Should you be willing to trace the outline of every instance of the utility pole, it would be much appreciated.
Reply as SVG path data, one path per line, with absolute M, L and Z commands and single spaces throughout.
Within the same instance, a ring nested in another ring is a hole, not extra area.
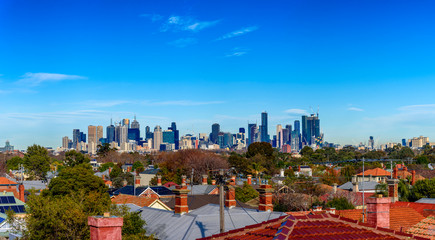
M 363 190 L 362 194 L 363 198 L 362 196 L 363 200 L 362 198 L 363 206 L 363 216 L 362 221 L 364 224 L 365 212 L 365 202 L 364 204 L 365 197 L 365 191 L 364 187 L 365 175 L 364 170 L 365 172 L 364 167 L 364 157 L 362 158 L 363 164 L 363 177 L 362 186 Z M 358 182 L 357 183 L 358 185 Z
M 220 233 L 226 232 L 225 231 L 225 227 L 224 202 L 224 172 L 222 168 L 219 172 L 219 177 L 218 181 L 219 187 L 219 195 L 220 213 Z
M 191 195 L 193 195 L 193 182 L 194 170 L 192 167 L 191 178 L 191 183 L 190 181 L 191 189 Z

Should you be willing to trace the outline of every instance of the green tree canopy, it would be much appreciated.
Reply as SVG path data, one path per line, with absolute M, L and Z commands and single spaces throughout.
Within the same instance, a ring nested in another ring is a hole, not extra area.
M 90 161 L 89 157 L 85 155 L 80 152 L 74 151 L 76 150 L 72 150 L 65 153 L 65 165 L 71 167 L 73 167 L 77 165 L 85 163 L 89 163 Z
M 23 158 L 16 156 L 13 157 L 7 161 L 7 170 L 17 170 L 19 169 L 19 165 L 24 163 L 24 162 Z
M 120 168 L 118 165 L 114 165 L 114 166 L 111 171 L 109 175 L 111 179 L 114 179 L 119 176 L 122 172 L 121 166 Z
M 45 179 L 47 173 L 50 169 L 50 165 L 51 161 L 50 157 L 49 157 L 47 149 L 41 146 L 37 145 L 32 145 L 27 148 L 27 152 L 23 158 L 24 166 L 29 172 L 31 176 L 41 179 Z
M 428 179 L 417 181 L 411 190 L 410 199 L 408 200 L 415 201 L 416 201 L 422 198 L 435 198 L 435 178 L 431 178 L 433 179 Z
M 259 196 L 259 193 L 250 185 L 245 182 L 242 188 L 237 187 L 235 190 L 236 194 L 235 198 L 239 201 L 244 202 L 244 203 L 255 198 Z
M 336 209 L 337 210 L 355 209 L 354 205 L 348 201 L 345 197 L 341 197 L 339 198 L 334 198 L 326 203 L 326 207 L 331 207 Z
M 127 181 L 127 185 L 133 185 L 134 183 L 134 175 L 128 172 L 121 172 L 117 177 L 112 180 L 113 186 L 116 188 L 120 188 L 124 186 L 124 181 Z
M 266 142 L 256 142 L 254 143 L 253 143 L 248 146 L 248 150 L 246 154 L 247 157 L 250 158 L 254 156 L 259 154 L 265 156 L 266 158 L 270 158 L 273 157 L 274 150 L 273 149 L 271 144 Z

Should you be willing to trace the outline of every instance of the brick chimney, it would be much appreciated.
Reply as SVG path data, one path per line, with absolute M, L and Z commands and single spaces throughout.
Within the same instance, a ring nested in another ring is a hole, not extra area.
M 412 172 L 411 185 L 415 185 L 416 179 L 415 181 L 415 177 L 416 173 L 415 170 L 412 170 L 411 174 Z
M 387 180 L 388 188 L 388 194 L 391 199 L 391 202 L 395 202 L 398 201 L 399 197 L 398 196 L 398 186 L 399 180 L 397 179 L 389 179 Z
M 211 185 L 216 185 L 216 180 L 214 179 L 212 179 L 211 183 L 213 184 Z
M 355 192 L 359 192 L 359 185 L 358 181 L 354 182 L 353 183 L 353 190 L 351 191 Z
M 137 174 L 135 178 L 135 187 L 139 187 L 141 183 L 141 178 L 139 174 Z
M 127 172 L 131 172 L 132 168 L 133 167 L 127 167 Z
M 187 187 L 184 183 L 184 186 L 177 186 L 176 189 L 171 190 L 174 192 L 175 196 L 175 206 L 174 210 L 175 214 L 179 214 L 181 215 L 185 213 L 188 213 L 188 204 L 187 200 L 188 196 L 187 195 L 189 191 L 187 188 Z
M 231 185 L 227 185 L 225 188 L 226 191 L 225 196 L 225 206 L 229 208 L 232 208 L 236 206 L 235 193 L 235 187 Z
M 271 185 L 260 185 L 260 188 L 256 190 L 260 193 L 260 197 L 259 210 L 262 211 L 273 211 L 272 196 L 273 189 L 272 189 Z
M 102 180 L 105 180 L 105 175 L 103 173 L 102 178 Z
M 250 185 L 252 184 L 252 175 L 247 175 L 247 184 Z
M 385 228 L 389 228 L 390 226 L 390 207 L 391 199 L 387 197 L 379 198 L 371 197 L 367 199 L 367 223 L 375 226 Z
M 20 184 L 19 187 L 19 200 L 22 200 L 20 201 L 25 202 L 25 200 L 24 193 L 25 189 L 23 184 Z
M 408 168 L 405 166 L 403 166 L 403 171 L 408 171 Z
M 232 185 L 236 185 L 236 176 L 232 176 L 231 179 L 230 184 Z
M 112 167 L 109 167 L 109 176 L 111 172 L 112 171 Z
M 90 227 L 90 240 L 122 240 L 122 234 L 123 218 L 112 216 L 111 218 L 110 213 L 105 213 L 104 216 L 94 216 L 88 217 L 88 224 Z
M 157 175 L 157 186 L 161 186 L 162 184 L 161 175 Z
M 186 186 L 186 175 L 182 175 L 181 184 L 181 186 Z
M 208 175 L 202 175 L 202 185 L 208 185 L 208 180 L 207 182 L 208 178 Z
M 398 170 L 397 165 L 393 170 L 393 179 L 397 179 L 398 177 Z

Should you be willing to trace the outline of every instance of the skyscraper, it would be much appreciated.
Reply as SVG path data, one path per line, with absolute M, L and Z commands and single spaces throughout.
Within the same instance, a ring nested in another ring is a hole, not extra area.
M 245 128 L 241 127 L 240 129 L 239 127 L 239 133 L 245 133 Z
M 150 127 L 148 126 L 146 126 L 145 131 L 145 139 L 152 139 L 153 137 L 153 132 L 150 131 Z
M 368 144 L 368 148 L 371 150 L 375 149 L 374 148 L 374 140 L 373 136 L 370 136 L 369 139 Z
M 217 144 L 218 142 L 218 137 L 220 130 L 220 125 L 217 123 L 216 123 L 212 125 L 212 131 L 210 135 L 210 141 L 213 143 Z
M 81 141 L 81 139 L 80 130 L 78 129 L 73 129 L 73 145 L 72 147 L 76 149 L 77 149 L 78 143 L 82 142 Z
M 97 145 L 100 144 L 101 144 L 101 140 L 99 139 L 102 139 L 104 137 L 103 134 L 103 126 L 97 126 L 97 130 L 95 131 L 97 131 L 96 134 L 97 132 L 96 137 L 96 141 Z
M 276 128 L 276 146 L 277 148 L 281 148 L 283 144 L 283 138 L 282 125 L 280 124 L 278 124 Z
M 261 142 L 270 142 L 270 138 L 268 134 L 268 117 L 267 112 L 262 112 L 261 115 L 261 124 L 260 128 L 261 134 Z
M 130 123 L 129 119 L 123 119 L 121 123 L 123 127 L 124 126 L 127 126 L 127 128 L 130 128 Z
M 94 144 L 96 147 L 97 141 L 97 127 L 92 125 L 89 125 L 88 128 L 88 144 Z
M 107 143 L 110 143 L 115 141 L 115 127 L 112 123 L 112 120 L 110 124 L 110 125 L 106 127 L 106 133 Z
M 320 137 L 320 121 L 318 117 L 318 115 L 311 114 L 311 116 L 302 116 L 302 139 L 301 139 L 304 145 L 310 145 L 315 144 L 315 139 L 319 137 Z
M 138 121 L 136 120 L 136 116 L 134 116 L 134 120 L 132 121 L 131 126 L 130 128 L 135 129 L 140 129 L 140 125 Z
M 165 130 L 164 132 L 163 130 L 162 137 L 162 142 L 165 143 L 174 144 L 175 146 L 175 135 L 173 131 L 171 130 Z
M 62 138 L 62 148 L 67 149 L 69 148 L 68 144 L 69 146 L 69 141 L 70 141 L 68 137 L 69 136 L 66 136 Z
M 162 131 L 162 130 L 160 126 L 156 126 L 154 129 L 153 140 L 153 148 L 159 150 L 160 148 L 160 144 L 161 146 L 163 138 Z
M 284 143 L 282 144 L 291 144 L 291 140 L 292 136 L 291 135 L 292 129 L 292 125 L 288 124 L 287 126 L 286 124 L 285 131 L 286 129 L 285 134 L 283 132 Z
M 179 149 L 179 130 L 177 130 L 176 124 L 177 123 L 173 122 L 172 121 L 171 126 L 172 127 L 168 128 L 174 132 L 174 141 L 175 149 Z
M 257 124 L 248 124 L 248 142 L 247 146 L 248 146 L 253 143 L 259 140 L 257 138 L 258 136 L 258 129 Z

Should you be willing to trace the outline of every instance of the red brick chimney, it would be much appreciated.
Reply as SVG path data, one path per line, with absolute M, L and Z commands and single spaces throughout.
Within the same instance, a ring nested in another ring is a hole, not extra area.
M 302 171 L 301 170 L 301 165 L 299 165 L 298 168 L 298 172 Z
M 135 187 L 139 187 L 141 183 L 141 178 L 139 174 L 137 174 L 135 178 Z
M 403 171 L 408 171 L 408 168 L 405 166 L 403 166 Z
M 252 175 L 248 175 L 247 178 L 247 184 L 250 185 L 252 184 Z
M 111 173 L 112 169 L 112 167 L 109 167 L 109 175 Z
M 231 185 L 227 185 L 225 189 L 226 190 L 225 197 L 225 206 L 229 208 L 232 208 L 236 206 L 235 193 L 235 188 Z
M 103 173 L 102 178 L 102 180 L 105 180 L 105 175 Z
M 260 193 L 260 197 L 259 210 L 262 211 L 273 211 L 272 196 L 273 189 L 272 189 L 271 185 L 261 185 L 259 189 L 256 190 Z
M 415 170 L 412 170 L 412 174 L 411 185 L 414 185 L 416 181 L 415 182 L 415 177 L 416 173 Z
M 208 185 L 208 180 L 207 182 L 208 178 L 208 175 L 202 175 L 202 185 Z
M 159 175 L 157 175 L 157 186 L 161 186 L 162 184 L 161 176 Z
M 397 179 L 398 177 L 398 170 L 397 165 L 393 170 L 393 179 Z
M 232 185 L 236 185 L 236 176 L 232 176 L 231 179 L 230 184 Z
M 122 240 L 122 234 L 123 218 L 112 216 L 111 218 L 110 213 L 105 213 L 104 216 L 94 216 L 88 217 L 88 224 L 90 227 L 90 240 Z
M 375 226 L 385 228 L 389 228 L 390 226 L 390 207 L 391 199 L 387 197 L 379 198 L 371 197 L 367 199 L 367 223 Z
M 182 175 L 184 176 L 181 176 L 181 186 L 186 186 L 186 175 Z
M 175 196 L 175 206 L 174 210 L 175 214 L 179 214 L 181 215 L 185 213 L 188 213 L 188 208 L 187 195 L 189 191 L 186 185 L 182 186 L 177 186 L 176 189 L 171 190 L 174 192 Z
M 133 167 L 127 167 L 127 172 L 131 172 L 132 168 Z
M 23 184 L 20 184 L 19 187 L 19 200 L 22 200 L 20 201 L 25 202 L 25 200 L 24 193 L 25 189 Z
M 395 202 L 398 201 L 398 186 L 399 180 L 397 179 L 389 179 L 387 180 L 388 188 L 388 194 L 391 199 L 391 202 Z
M 211 183 L 212 181 L 212 185 L 216 185 L 216 180 L 214 179 L 212 179 Z

